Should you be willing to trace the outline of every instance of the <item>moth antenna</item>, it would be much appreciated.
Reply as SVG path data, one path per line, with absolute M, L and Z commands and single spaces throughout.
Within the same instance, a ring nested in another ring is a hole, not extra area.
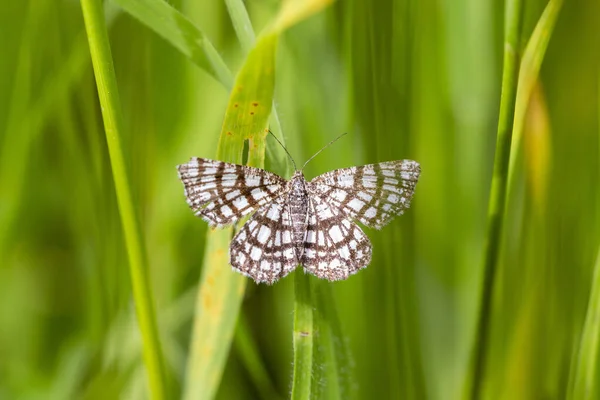
M 273 137 L 281 146 L 284 150 L 290 159 L 294 167 L 294 170 L 297 171 L 297 168 L 294 160 L 291 155 L 286 148 L 282 143 L 273 133 L 270 129 L 268 131 Z
M 348 133 L 346 132 L 344 133 L 343 133 L 330 142 L 318 151 L 311 157 L 305 162 L 301 169 L 301 172 L 307 164 L 314 158 L 324 150 L 342 137 L 346 135 Z

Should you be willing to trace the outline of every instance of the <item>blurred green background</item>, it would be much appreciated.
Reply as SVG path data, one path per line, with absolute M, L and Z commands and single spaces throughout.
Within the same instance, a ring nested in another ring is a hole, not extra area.
M 420 161 L 423 172 L 410 210 L 381 231 L 366 230 L 374 246 L 372 265 L 346 281 L 331 285 L 343 335 L 337 339 L 349 344 L 353 358 L 339 369 L 352 374 L 354 398 L 456 399 L 468 397 L 469 365 L 480 301 L 483 247 L 500 98 L 504 2 L 489 0 L 348 0 L 339 2 L 285 32 L 279 41 L 274 100 L 288 149 L 299 164 L 343 131 L 350 133 L 307 166 L 307 179 L 335 168 L 405 158 Z M 0 348 L 0 399 L 147 398 L 147 391 L 125 249 L 99 104 L 79 2 L 71 0 L 2 1 L 0 16 Z M 571 395 L 600 238 L 599 86 L 600 64 L 600 2 L 593 0 L 572 0 L 564 3 L 551 38 L 526 119 L 520 153 L 511 187 L 490 322 L 487 365 L 482 383 L 484 399 L 561 399 Z M 149 28 L 109 3 L 107 20 L 125 123 L 123 146 L 145 244 L 172 399 L 181 396 L 207 228 L 187 207 L 175 167 L 193 156 L 214 158 L 229 92 Z M 244 324 L 231 348 L 216 398 L 225 399 L 288 398 L 292 376 L 293 275 L 271 287 L 248 282 L 241 315 Z M 205 33 L 233 72 L 245 58 L 223 1 L 169 1 Z M 280 5 L 277 0 L 245 1 L 256 33 L 272 20 Z M 524 3 L 523 48 L 547 2 L 535 0 Z M 248 361 L 248 346 L 258 357 L 260 368 Z M 600 398 L 600 392 L 593 384 L 588 398 Z M 600 381 L 598 370 L 591 367 L 592 381 Z M 257 369 L 266 371 L 266 381 L 258 379 Z

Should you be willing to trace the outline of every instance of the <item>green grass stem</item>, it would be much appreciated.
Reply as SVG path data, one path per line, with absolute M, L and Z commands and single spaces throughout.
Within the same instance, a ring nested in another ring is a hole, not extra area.
M 514 174 L 518 172 L 516 166 L 516 162 L 519 158 L 521 154 L 522 138 L 528 105 L 537 82 L 538 82 L 540 69 L 544 58 L 549 41 L 551 36 L 563 2 L 562 0 L 550 0 L 547 5 L 536 26 L 525 48 L 520 66 L 519 80 L 516 97 L 516 107 L 514 121 L 514 131 L 512 139 L 508 181 L 509 185 L 515 181 Z
M 313 295 L 311 287 L 310 277 L 304 271 L 299 269 L 295 273 L 295 297 L 293 338 L 294 356 L 294 364 L 291 397 L 292 400 L 309 400 L 313 398 L 311 390 L 313 366 L 313 345 L 316 332 L 315 333 L 313 310 Z
M 138 321 L 143 343 L 143 354 L 148 376 L 150 396 L 158 400 L 167 398 L 167 389 L 161 347 L 154 309 L 152 293 L 147 272 L 146 257 L 140 228 L 133 203 L 132 193 L 121 144 L 123 132 L 121 108 L 109 41 L 106 27 L 102 2 L 98 0 L 82 0 L 81 4 L 87 33 L 92 61 L 98 89 L 114 182 L 129 261 L 130 274 Z
M 498 264 L 498 258 L 501 241 L 507 188 L 508 184 L 508 174 L 516 101 L 516 97 L 519 73 L 522 15 L 522 0 L 507 0 L 505 8 L 504 55 L 501 96 L 495 155 L 491 188 L 488 209 L 486 234 L 485 238 L 483 268 L 483 282 L 481 287 L 480 306 L 476 331 L 470 385 L 472 399 L 478 399 L 482 397 L 483 382 L 485 375 L 491 319 L 492 303 Z
M 313 299 L 315 304 L 313 319 L 316 333 L 313 342 L 313 364 L 312 398 L 341 399 L 351 399 L 356 397 L 356 386 L 353 382 L 354 363 L 350 349 L 338 315 L 335 299 L 333 293 L 333 286 L 330 282 L 314 281 L 314 295 Z

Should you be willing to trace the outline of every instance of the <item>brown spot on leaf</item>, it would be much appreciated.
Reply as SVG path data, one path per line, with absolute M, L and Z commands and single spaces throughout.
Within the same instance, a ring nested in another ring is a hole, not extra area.
M 250 115 L 254 115 L 254 112 L 250 112 Z
M 254 102 L 253 101 L 252 106 L 257 107 L 259 103 L 258 102 Z
M 206 294 L 203 297 L 203 304 L 205 308 L 207 310 L 211 308 L 212 304 L 212 300 L 210 295 Z

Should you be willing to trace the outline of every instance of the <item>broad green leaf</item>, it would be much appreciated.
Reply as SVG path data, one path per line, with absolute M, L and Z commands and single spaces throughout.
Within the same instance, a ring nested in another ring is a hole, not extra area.
M 232 339 L 247 279 L 231 270 L 228 258 L 228 250 L 230 239 L 233 233 L 232 228 L 208 232 L 202 280 L 199 290 L 184 394 L 185 399 L 210 399 L 216 393 Z M 263 167 L 264 161 L 267 130 L 273 98 L 276 44 L 282 25 L 278 29 L 268 30 L 259 37 L 255 46 L 250 52 L 235 80 L 230 96 L 218 146 L 217 159 L 242 164 L 244 143 L 247 139 L 249 146 L 248 164 L 257 167 Z M 311 13 L 303 13 L 304 18 Z
M 211 399 L 218 386 L 232 339 L 247 278 L 232 271 L 228 261 L 229 245 L 233 232 L 233 228 L 210 230 L 207 237 L 202 280 L 198 294 L 190 354 L 188 363 L 184 397 L 188 399 Z M 266 128 L 270 114 L 274 87 L 274 60 L 277 37 L 272 34 L 263 38 L 251 52 L 238 75 L 231 93 L 218 145 L 217 159 L 242 165 L 244 143 L 246 139 L 249 143 L 248 164 L 257 167 L 263 167 L 264 160 Z

